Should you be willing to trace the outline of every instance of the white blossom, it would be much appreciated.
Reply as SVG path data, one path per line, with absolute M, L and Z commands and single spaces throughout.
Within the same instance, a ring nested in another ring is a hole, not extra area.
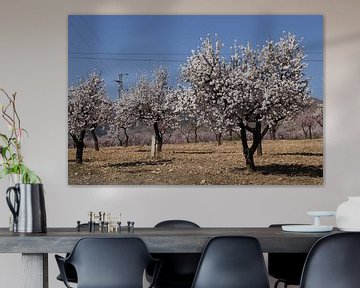
M 203 118 L 212 129 L 218 133 L 228 130 L 238 130 L 243 131 L 241 135 L 244 153 L 247 161 L 253 162 L 252 155 L 268 128 L 275 126 L 280 121 L 297 113 L 308 106 L 308 101 L 310 92 L 308 88 L 308 80 L 304 76 L 304 71 L 306 67 L 304 60 L 303 50 L 295 36 L 289 33 L 282 36 L 278 42 L 269 41 L 261 48 L 253 49 L 250 44 L 244 45 L 234 42 L 230 58 L 227 62 L 220 54 L 223 46 L 217 38 L 214 44 L 209 36 L 203 40 L 200 48 L 191 55 L 182 67 L 182 79 L 189 84 L 194 91 L 191 95 L 191 105 L 203 113 Z M 250 148 L 248 147 L 245 129 L 252 133 L 255 140 Z M 264 122 L 265 126 L 264 134 L 261 131 L 261 126 Z M 256 123 L 255 127 L 250 127 L 250 123 Z

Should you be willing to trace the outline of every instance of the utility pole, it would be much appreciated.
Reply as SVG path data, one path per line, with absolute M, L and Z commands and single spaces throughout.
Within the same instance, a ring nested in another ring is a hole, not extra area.
M 123 90 L 124 90 L 123 80 L 123 76 L 127 76 L 129 74 L 127 73 L 119 73 L 118 75 L 118 79 L 114 81 L 118 84 L 118 95 L 119 99 L 121 99 L 121 95 Z

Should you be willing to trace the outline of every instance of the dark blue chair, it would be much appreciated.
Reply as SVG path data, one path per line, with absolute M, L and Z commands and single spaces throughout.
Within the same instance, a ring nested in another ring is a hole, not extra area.
M 261 248 L 257 239 L 252 237 L 242 236 L 219 236 L 211 239 L 204 250 L 196 273 L 192 288 L 269 288 L 267 273 Z
M 300 288 L 356 288 L 360 287 L 360 232 L 348 232 L 329 235 L 322 238 L 316 242 L 310 251 L 306 261 L 301 280 Z
M 77 288 L 91 288 L 95 287 L 108 288 L 143 288 L 143 275 L 146 267 L 152 263 L 157 262 L 150 254 L 144 242 L 138 238 L 103 238 L 83 238 L 79 240 L 70 254 L 65 258 L 55 254 L 55 256 L 60 272 L 60 274 L 66 287 L 70 287 L 65 270 L 65 263 L 71 264 L 75 268 L 77 276 Z M 156 276 L 160 268 L 160 264 L 156 266 L 154 274 L 154 281 L 156 281 Z M 153 288 L 153 283 L 149 286 Z
M 69 263 L 65 262 L 64 265 L 65 272 L 67 279 L 67 281 L 73 283 L 77 283 L 77 274 L 75 268 Z M 84 229 L 88 230 L 89 228 L 89 224 L 87 223 L 83 223 L 80 225 L 80 229 Z M 61 274 L 59 274 L 56 279 L 63 282 L 63 280 Z M 95 223 L 95 229 L 97 229 L 99 228 L 99 224 L 97 223 Z M 69 253 L 67 253 L 66 256 L 67 258 L 69 255 Z
M 196 271 L 201 255 L 200 253 L 156 253 L 158 254 L 151 254 L 156 258 L 162 260 L 162 265 L 154 287 L 159 288 L 190 288 L 192 284 Z M 155 225 L 155 228 L 160 229 L 168 228 L 173 229 L 178 228 L 182 228 L 186 229 L 191 228 L 196 229 L 200 228 L 198 225 L 190 221 L 184 220 L 166 220 Z M 151 281 L 153 273 L 153 268 L 151 265 L 147 270 L 147 279 Z

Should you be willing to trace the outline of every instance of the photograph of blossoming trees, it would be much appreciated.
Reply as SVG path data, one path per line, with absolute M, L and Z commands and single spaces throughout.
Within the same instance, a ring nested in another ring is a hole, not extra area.
M 322 17 L 314 15 L 308 16 L 94 16 L 74 15 L 69 17 L 68 159 L 68 178 L 71 185 L 125 184 L 274 185 L 321 185 L 323 181 L 323 83 Z

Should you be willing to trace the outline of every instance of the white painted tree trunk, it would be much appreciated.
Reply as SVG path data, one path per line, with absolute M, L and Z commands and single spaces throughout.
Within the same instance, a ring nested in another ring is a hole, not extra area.
M 158 144 L 155 136 L 152 136 L 151 143 L 151 158 L 156 158 L 158 155 L 158 151 L 157 146 Z

